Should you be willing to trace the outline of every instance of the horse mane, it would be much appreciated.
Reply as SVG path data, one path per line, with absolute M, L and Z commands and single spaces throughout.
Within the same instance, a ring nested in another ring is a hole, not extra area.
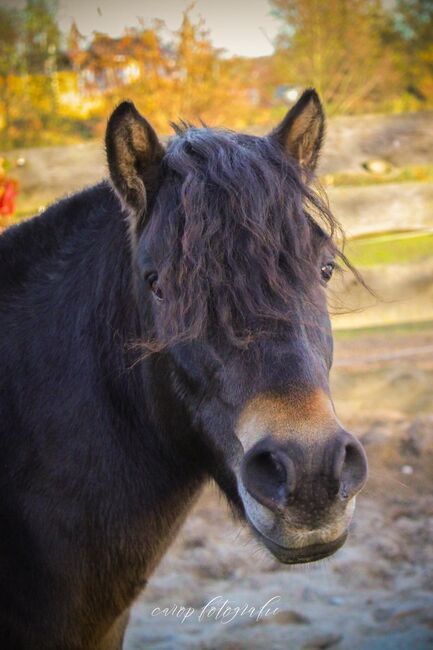
M 316 190 L 297 163 L 269 138 L 261 138 L 182 123 L 174 125 L 175 136 L 169 143 L 163 162 L 163 181 L 146 228 L 145 239 L 154 242 L 152 253 L 164 298 L 159 308 L 157 340 L 145 343 L 150 349 L 162 348 L 173 342 L 207 338 L 210 331 L 224 337 L 233 345 L 243 347 L 271 324 L 292 322 L 301 300 L 313 304 L 312 280 L 319 272 L 317 265 L 317 239 L 312 232 L 320 233 L 343 261 L 347 261 L 337 243 L 343 232 L 320 192 Z

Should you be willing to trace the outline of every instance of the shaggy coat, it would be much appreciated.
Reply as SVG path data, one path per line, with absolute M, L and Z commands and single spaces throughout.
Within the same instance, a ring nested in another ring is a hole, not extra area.
M 309 90 L 270 137 L 260 138 L 204 128 L 180 128 L 165 151 L 148 123 L 126 102 L 113 113 L 107 129 L 107 151 L 111 179 L 52 205 L 40 216 L 6 231 L 0 238 L 0 584 L 0 646 L 2 650 L 120 650 L 130 607 L 175 535 L 205 480 L 213 477 L 259 540 L 284 562 L 310 561 L 328 555 L 344 542 L 354 500 L 365 479 L 365 458 L 357 443 L 335 420 L 329 395 L 328 374 L 332 361 L 332 344 L 324 287 L 339 251 L 331 238 L 337 224 L 309 183 L 323 135 L 323 114 L 316 94 Z

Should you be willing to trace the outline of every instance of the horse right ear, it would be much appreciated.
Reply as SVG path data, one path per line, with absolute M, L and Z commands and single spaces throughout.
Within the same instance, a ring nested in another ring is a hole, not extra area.
M 150 195 L 157 190 L 160 177 L 160 166 L 164 153 L 164 149 L 151 125 L 145 120 L 130 101 L 124 101 L 116 108 L 109 119 L 106 131 L 105 141 L 109 171 L 112 182 L 119 196 L 129 209 L 137 223 L 142 220 L 146 213 Z
M 314 89 L 307 89 L 295 105 L 291 108 L 281 123 L 270 135 L 271 139 L 277 142 L 291 157 L 295 158 L 304 169 L 313 172 L 316 166 L 323 141 L 325 122 L 325 116 L 319 96 Z

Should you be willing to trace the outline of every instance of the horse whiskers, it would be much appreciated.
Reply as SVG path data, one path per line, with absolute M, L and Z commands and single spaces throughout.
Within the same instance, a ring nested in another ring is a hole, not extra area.
M 388 473 L 385 478 L 382 473 L 381 475 L 380 473 L 373 470 L 373 472 L 369 467 L 369 473 L 370 477 L 382 479 L 385 484 L 387 480 L 388 481 L 391 481 L 397 484 L 401 487 L 403 487 L 410 490 L 414 490 L 414 487 L 406 484 L 396 478 L 390 474 Z

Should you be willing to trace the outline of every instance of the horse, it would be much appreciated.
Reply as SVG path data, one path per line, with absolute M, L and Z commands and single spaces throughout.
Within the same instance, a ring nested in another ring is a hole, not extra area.
M 345 262 L 335 220 L 313 179 L 326 125 L 323 108 L 315 89 L 308 89 L 269 135 L 259 137 L 182 122 L 174 125 L 174 135 L 165 145 L 131 102 L 123 101 L 113 112 L 105 129 L 109 178 L 49 206 L 44 213 L 5 231 L 0 239 L 0 495 L 0 633 L 2 650 L 120 650 L 131 606 L 175 536 L 203 485 L 212 478 L 227 498 L 235 514 L 259 544 L 284 564 L 312 562 L 333 554 L 346 540 L 356 498 L 367 478 L 367 460 L 360 442 L 339 423 L 328 386 L 333 350 L 326 286 L 338 261 Z

